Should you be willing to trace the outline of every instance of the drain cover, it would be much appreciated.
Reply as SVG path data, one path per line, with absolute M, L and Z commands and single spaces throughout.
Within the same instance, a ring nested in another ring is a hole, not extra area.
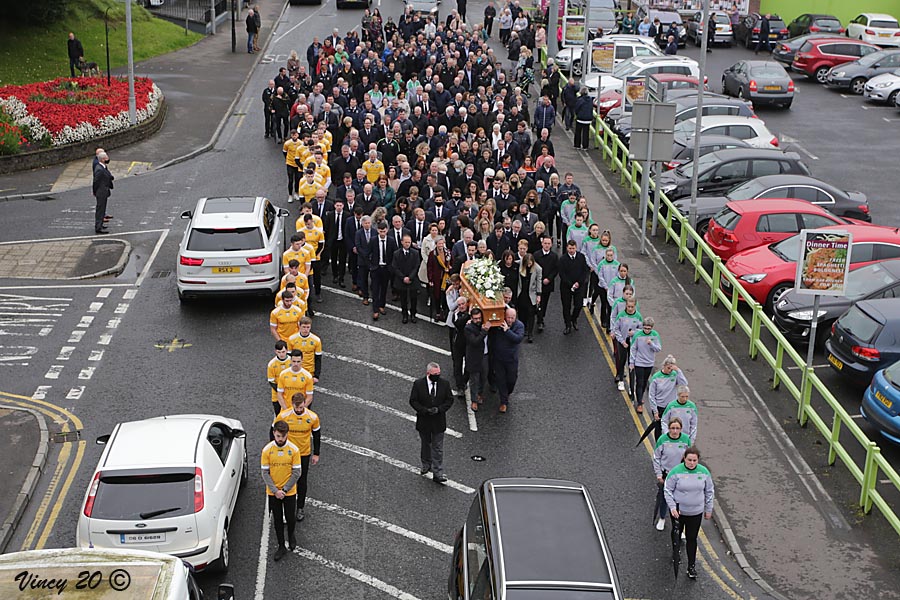
M 54 435 L 54 442 L 58 443 L 78 442 L 81 438 L 81 430 L 76 430 L 69 432 L 59 432 Z

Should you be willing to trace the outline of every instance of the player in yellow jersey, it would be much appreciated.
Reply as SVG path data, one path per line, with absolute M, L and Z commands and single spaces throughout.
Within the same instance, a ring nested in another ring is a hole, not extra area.
M 303 163 L 297 163 L 298 153 L 302 145 L 299 139 L 299 133 L 295 130 L 291 132 L 291 137 L 283 143 L 283 152 L 285 156 L 287 176 L 288 203 L 292 203 L 295 199 L 299 199 L 298 188 L 300 177 L 299 165 Z
M 296 445 L 289 441 L 290 427 L 285 421 L 277 421 L 273 426 L 273 440 L 263 448 L 261 455 L 261 469 L 266 488 L 268 507 L 271 512 L 278 546 L 273 558 L 278 561 L 286 555 L 284 528 L 284 522 L 287 522 L 287 540 L 289 549 L 293 550 L 297 546 L 295 537 L 297 496 L 297 483 L 302 475 L 302 456 Z
M 362 169 L 365 171 L 367 180 L 374 185 L 378 180 L 381 175 L 386 174 L 384 165 L 378 158 L 377 150 L 370 150 L 368 154 L 368 159 L 362 165 Z
M 279 403 L 284 411 L 288 409 L 290 400 L 295 393 L 302 393 L 306 395 L 309 401 L 307 406 L 312 402 L 314 381 L 311 374 L 302 367 L 303 359 L 302 353 L 298 351 L 291 351 L 291 363 L 290 367 L 279 374 L 277 392 Z
M 304 316 L 300 321 L 299 328 L 299 332 L 288 339 L 288 346 L 291 351 L 298 350 L 302 353 L 303 359 L 303 368 L 313 374 L 313 382 L 318 384 L 321 373 L 322 354 L 323 352 L 321 339 L 316 335 L 311 333 L 312 321 L 310 317 Z
M 314 218 L 318 218 L 317 216 L 306 212 L 302 217 L 304 222 L 304 226 L 301 231 L 305 234 L 306 238 L 307 244 L 315 248 L 315 256 L 310 265 L 312 273 L 314 290 L 316 298 L 316 302 L 321 302 L 322 268 L 321 256 L 324 249 L 324 233 L 323 229 L 316 227 Z M 308 210 L 313 210 L 310 205 Z
M 266 369 L 267 375 L 267 380 L 271 388 L 271 398 L 275 416 L 282 410 L 277 395 L 277 379 L 281 372 L 290 367 L 290 359 L 288 346 L 286 342 L 282 340 L 278 340 L 275 344 L 275 355 L 269 362 Z
M 298 261 L 298 272 L 308 275 L 310 271 L 310 264 L 312 256 L 310 252 L 310 248 L 306 243 L 306 235 L 301 230 L 290 237 L 291 245 L 282 255 L 282 265 L 284 270 L 288 271 L 288 266 L 292 260 Z
M 308 233 L 304 231 L 304 226 L 305 224 L 304 217 L 308 214 L 313 216 L 314 227 L 324 234 L 324 224 L 321 218 L 313 212 L 313 204 L 311 200 L 310 202 L 304 202 L 300 208 L 300 214 L 295 223 L 295 229 L 299 232 L 303 231 L 307 236 L 307 242 L 310 242 Z M 326 193 L 321 187 L 314 196 L 314 200 L 321 196 L 324 198 Z
M 315 169 L 306 168 L 303 178 L 299 181 L 298 188 L 299 197 L 304 203 L 311 202 L 315 197 L 316 191 L 322 187 L 320 182 L 316 177 Z
M 277 308 L 281 303 L 285 294 L 289 294 L 293 296 L 293 301 L 292 306 L 297 308 L 301 313 L 301 318 L 306 315 L 307 309 L 307 304 L 306 295 L 298 292 L 301 292 L 297 289 L 295 281 L 289 281 L 284 289 L 276 293 L 275 298 L 275 307 Z
M 316 171 L 316 175 L 322 180 L 322 187 L 328 190 L 332 184 L 331 171 L 325 158 L 322 152 L 316 152 L 314 156 L 313 167 Z
M 295 258 L 288 262 L 287 273 L 282 277 L 279 291 L 283 291 L 289 281 L 294 281 L 297 288 L 297 294 L 305 300 L 308 300 L 309 290 L 308 277 L 303 273 L 300 272 L 300 263 Z M 290 280 L 289 276 L 294 278 Z
M 292 407 L 281 412 L 276 418 L 276 422 L 282 421 L 288 424 L 289 429 L 288 440 L 298 448 L 301 459 L 301 474 L 297 484 L 297 521 L 303 521 L 308 482 L 308 476 L 310 465 L 316 465 L 319 461 L 321 437 L 319 416 L 308 408 L 311 400 L 300 391 L 291 397 Z
M 299 321 L 304 315 L 304 311 L 298 306 L 294 306 L 294 297 L 286 292 L 282 296 L 282 303 L 270 312 L 269 324 L 271 333 L 276 340 L 282 340 L 287 341 L 291 335 L 293 335 L 299 331 Z

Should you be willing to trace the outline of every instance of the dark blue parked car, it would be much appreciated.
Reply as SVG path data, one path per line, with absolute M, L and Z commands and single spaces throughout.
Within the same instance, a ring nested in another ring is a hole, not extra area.
M 831 337 L 825 342 L 826 356 L 833 369 L 857 383 L 869 386 L 876 372 L 900 360 L 900 297 L 861 301 L 854 305 L 835 322 Z
M 900 361 L 890 366 L 877 372 L 870 386 L 866 389 L 860 409 L 861 414 L 865 420 L 878 429 L 882 436 L 892 443 L 900 445 Z

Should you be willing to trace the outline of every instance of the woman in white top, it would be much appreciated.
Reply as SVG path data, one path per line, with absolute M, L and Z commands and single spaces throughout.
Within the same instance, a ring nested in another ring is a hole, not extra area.
M 428 283 L 427 270 L 427 264 L 430 253 L 435 249 L 436 241 L 439 236 L 439 232 L 437 223 L 431 223 L 428 228 L 428 234 L 423 239 L 420 245 L 420 251 L 422 259 L 419 268 L 418 275 L 421 282 Z
M 498 145 L 498 141 L 504 137 L 501 131 L 501 127 L 499 123 L 494 123 L 492 127 L 491 140 L 492 149 L 497 151 Z

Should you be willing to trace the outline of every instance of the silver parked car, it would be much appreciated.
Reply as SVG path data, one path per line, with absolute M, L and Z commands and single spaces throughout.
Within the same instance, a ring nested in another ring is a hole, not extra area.
M 742 60 L 725 70 L 722 79 L 723 93 L 749 100 L 756 104 L 778 104 L 785 108 L 790 108 L 792 103 L 795 90 L 793 80 L 781 64 L 773 61 Z
M 864 88 L 864 96 L 866 100 L 886 103 L 891 106 L 897 104 L 897 101 L 900 96 L 900 69 L 897 69 L 892 72 L 875 76 L 867 81 Z

